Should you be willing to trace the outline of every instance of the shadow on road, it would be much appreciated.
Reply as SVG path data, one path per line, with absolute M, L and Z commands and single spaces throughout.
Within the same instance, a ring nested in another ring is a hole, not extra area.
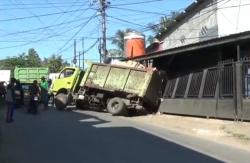
M 220 162 L 220 161 L 192 150 L 147 133 L 132 127 L 128 127 L 125 121 L 103 120 L 111 118 L 97 118 L 99 117 L 73 112 L 66 112 L 53 110 L 47 111 L 42 111 L 36 116 L 26 114 L 24 110 L 18 110 L 16 113 L 15 123 L 9 124 L 4 124 L 3 129 L 3 141 L 2 150 L 0 154 L 2 157 L 0 161 L 2 163 L 100 163 L 151 163 L 174 162 Z M 104 112 L 100 114 L 107 116 Z

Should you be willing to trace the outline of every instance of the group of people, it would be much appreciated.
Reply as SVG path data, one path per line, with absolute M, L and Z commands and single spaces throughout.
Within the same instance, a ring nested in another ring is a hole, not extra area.
M 28 113 L 32 113 L 35 114 L 37 113 L 37 109 L 39 101 L 39 98 L 42 103 L 43 103 L 44 107 L 44 110 L 48 110 L 48 105 L 49 97 L 48 90 L 50 85 L 48 81 L 43 77 L 41 78 L 41 82 L 39 85 L 37 80 L 34 80 L 32 86 L 30 88 L 30 105 L 28 109 Z
M 15 79 L 16 78 L 11 78 L 10 83 L 5 88 L 4 83 L 0 83 L 0 98 L 5 99 L 6 109 L 7 107 L 6 118 L 6 123 L 10 123 L 14 121 L 13 118 L 14 110 L 24 105 L 24 92 L 21 84 L 20 81 Z M 43 76 L 41 79 L 41 83 L 39 84 L 37 80 L 34 80 L 32 84 L 29 88 L 29 95 L 30 93 L 29 99 L 29 103 L 27 111 L 29 113 L 36 114 L 39 102 L 42 102 L 44 106 L 44 110 L 48 109 L 49 94 L 48 92 L 50 84 Z

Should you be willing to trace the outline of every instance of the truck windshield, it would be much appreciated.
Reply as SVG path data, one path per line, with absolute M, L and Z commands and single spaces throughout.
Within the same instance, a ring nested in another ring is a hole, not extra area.
M 74 73 L 75 69 L 66 69 L 61 73 L 59 78 L 64 78 L 72 76 Z

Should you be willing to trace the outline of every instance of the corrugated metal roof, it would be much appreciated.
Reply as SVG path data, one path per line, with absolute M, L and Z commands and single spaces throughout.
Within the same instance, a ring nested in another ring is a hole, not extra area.
M 246 31 L 248 32 L 244 32 L 231 35 L 223 37 L 213 39 L 201 42 L 191 44 L 184 46 L 179 47 L 165 50 L 154 52 L 150 54 L 143 56 L 133 58 L 133 60 L 141 61 L 151 59 L 157 58 L 159 57 L 172 55 L 181 54 L 193 51 L 200 50 L 213 47 L 216 47 L 228 44 L 237 44 L 244 41 L 250 41 L 250 31 Z

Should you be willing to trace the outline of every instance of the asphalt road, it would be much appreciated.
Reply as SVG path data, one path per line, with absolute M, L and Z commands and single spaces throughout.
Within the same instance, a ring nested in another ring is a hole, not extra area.
M 222 162 L 214 158 L 183 146 L 177 144 L 139 129 L 125 119 L 118 117 L 113 117 L 106 113 L 85 112 L 69 112 L 52 110 L 46 111 L 41 110 L 38 115 L 32 115 L 28 114 L 23 110 L 17 110 L 14 123 L 3 125 L 3 139 L 0 154 L 0 162 L 3 163 L 152 163 L 175 162 L 206 163 L 213 162 Z

